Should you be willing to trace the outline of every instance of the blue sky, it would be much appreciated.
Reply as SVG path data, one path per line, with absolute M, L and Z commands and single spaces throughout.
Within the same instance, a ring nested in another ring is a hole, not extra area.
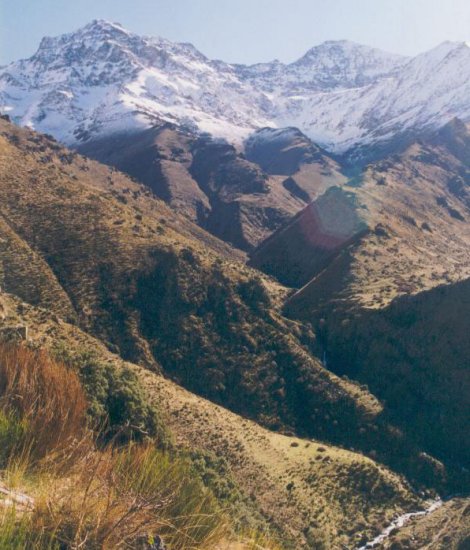
M 445 40 L 470 40 L 470 0 L 0 0 L 0 64 L 34 54 L 42 35 L 52 36 L 73 30 L 98 17 L 119 22 L 132 31 L 143 34 L 159 35 L 172 40 L 191 42 L 209 57 L 223 59 L 230 62 L 253 63 L 277 58 L 283 61 L 291 61 L 299 57 L 310 47 L 329 39 L 348 39 L 399 53 L 414 54 L 430 48 Z

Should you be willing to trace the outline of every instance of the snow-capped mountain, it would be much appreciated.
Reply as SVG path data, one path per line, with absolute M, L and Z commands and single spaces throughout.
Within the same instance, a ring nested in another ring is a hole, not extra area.
M 242 66 L 237 67 L 240 74 L 243 78 L 248 78 L 256 87 L 260 87 L 267 92 L 275 92 L 285 95 L 299 93 L 328 91 L 337 88 L 353 88 L 363 86 L 375 82 L 378 78 L 388 75 L 405 62 L 408 58 L 398 55 L 390 54 L 383 51 L 344 40 L 340 41 L 328 41 L 309 50 L 305 55 L 295 62 L 286 65 L 277 61 L 270 63 L 258 64 L 246 67 Z
M 430 51 L 410 59 L 346 41 L 327 42 L 310 50 L 295 63 L 285 64 L 278 61 L 250 66 L 236 65 L 208 59 L 190 44 L 174 43 L 161 38 L 142 37 L 127 31 L 121 25 L 96 20 L 78 31 L 55 38 L 44 38 L 32 58 L 12 63 L 0 69 L 0 109 L 16 122 L 50 134 L 71 145 L 117 132 L 132 131 L 166 121 L 238 142 L 261 127 L 297 127 L 314 141 L 333 152 L 343 152 L 355 147 L 388 140 L 408 131 L 420 132 L 441 126 L 456 116 L 464 120 L 470 120 L 470 47 L 465 43 L 445 43 Z

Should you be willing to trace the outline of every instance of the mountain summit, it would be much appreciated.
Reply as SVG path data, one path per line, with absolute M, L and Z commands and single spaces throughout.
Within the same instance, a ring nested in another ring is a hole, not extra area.
M 75 145 L 102 136 L 145 128 L 165 121 L 239 143 L 258 128 L 295 126 L 329 151 L 341 153 L 357 147 L 386 142 L 409 133 L 416 134 L 440 127 L 456 116 L 464 120 L 470 119 L 470 49 L 466 43 L 447 42 L 411 59 L 347 41 L 329 41 L 311 49 L 297 61 L 287 64 L 276 61 L 248 66 L 210 60 L 190 44 L 173 42 L 160 38 L 144 37 L 130 32 L 120 25 L 101 20 L 95 20 L 76 32 L 42 40 L 38 50 L 31 58 L 12 63 L 0 70 L 0 108 L 17 123 L 50 133 L 67 144 Z

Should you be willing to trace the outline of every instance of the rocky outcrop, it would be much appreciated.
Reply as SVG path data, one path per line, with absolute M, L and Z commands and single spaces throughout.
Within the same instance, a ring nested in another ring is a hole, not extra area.
M 31 511 L 34 507 L 34 499 L 26 494 L 15 491 L 9 489 L 0 482 L 0 508 L 13 508 L 17 511 L 23 512 L 27 511 Z

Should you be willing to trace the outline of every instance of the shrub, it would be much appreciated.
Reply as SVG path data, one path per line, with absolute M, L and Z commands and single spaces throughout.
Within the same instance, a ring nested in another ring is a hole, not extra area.
M 248 530 L 241 534 L 241 539 L 243 542 L 243 548 L 246 550 L 280 550 L 285 547 L 281 545 L 272 538 L 270 534 L 262 531 L 252 530 Z
M 150 399 L 135 373 L 127 367 L 117 368 L 100 360 L 93 352 L 85 351 L 74 354 L 62 347 L 57 347 L 54 351 L 54 355 L 70 366 L 75 368 L 81 380 L 88 399 L 88 414 L 94 426 L 98 426 L 102 433 L 103 439 L 107 441 L 117 437 L 121 443 L 130 440 L 141 440 L 147 437 L 155 438 L 159 446 L 165 448 L 170 446 L 170 436 L 162 421 L 160 412 Z
M 264 308 L 268 308 L 271 304 L 269 294 L 260 278 L 252 278 L 238 284 L 238 293 L 244 302 L 255 311 L 259 311 Z

